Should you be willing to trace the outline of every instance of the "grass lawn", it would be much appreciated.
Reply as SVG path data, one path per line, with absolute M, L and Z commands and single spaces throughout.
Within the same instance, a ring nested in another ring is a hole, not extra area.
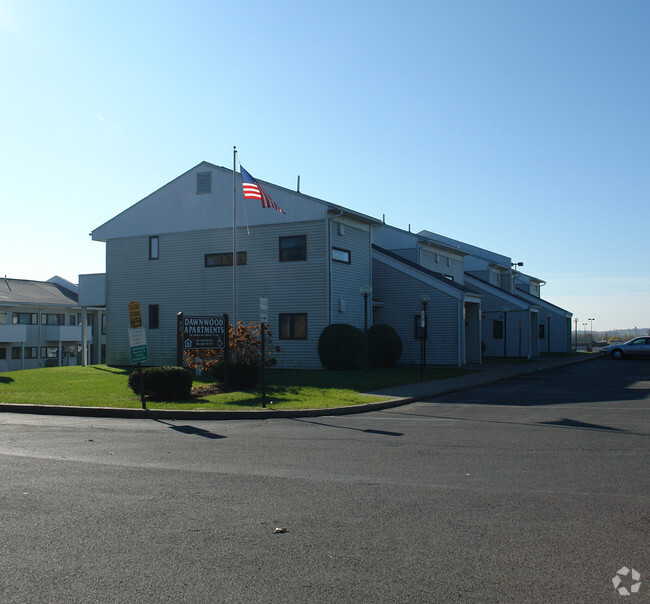
M 56 367 L 0 373 L 0 403 L 109 407 L 141 407 L 140 399 L 128 388 L 127 379 L 132 369 L 96 365 L 85 367 Z M 380 401 L 385 397 L 371 396 L 362 393 L 419 381 L 419 367 L 400 367 L 367 372 L 308 370 L 267 370 L 267 407 L 282 409 L 308 409 L 344 406 Z M 160 409 L 252 410 L 261 408 L 261 388 L 249 391 L 196 395 L 190 399 L 175 401 L 147 401 L 147 408 Z M 427 368 L 424 376 L 427 381 L 463 375 L 472 371 L 455 368 Z M 195 378 L 193 390 L 212 384 L 211 375 Z

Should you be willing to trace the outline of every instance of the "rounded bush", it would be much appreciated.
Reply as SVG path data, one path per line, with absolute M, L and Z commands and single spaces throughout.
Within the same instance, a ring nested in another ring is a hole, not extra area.
M 261 372 L 261 368 L 255 364 L 238 362 L 231 362 L 229 365 L 229 387 L 234 390 L 247 389 L 251 389 L 255 387 L 259 380 Z M 223 363 L 218 363 L 213 368 L 213 375 L 218 381 L 223 381 L 224 377 L 224 370 Z
M 142 369 L 145 394 L 155 399 L 177 399 L 186 398 L 189 394 L 192 388 L 193 378 L 192 374 L 187 370 L 181 367 L 173 366 L 168 366 L 164 367 L 146 367 Z M 136 395 L 140 395 L 140 382 L 139 371 L 137 370 L 129 374 L 128 384 L 131 389 Z
M 335 370 L 351 370 L 363 368 L 366 363 L 366 342 L 364 334 L 360 329 L 348 324 L 333 324 L 326 327 L 320 335 L 318 343 L 318 353 L 321 362 L 326 369 Z
M 395 365 L 401 356 L 402 350 L 402 341 L 395 329 L 387 325 L 374 325 L 368 329 L 368 350 L 370 365 L 373 367 L 391 367 Z

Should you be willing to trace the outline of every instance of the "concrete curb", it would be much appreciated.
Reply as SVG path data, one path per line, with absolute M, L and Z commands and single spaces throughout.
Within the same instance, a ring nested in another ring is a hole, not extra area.
M 246 411 L 174 410 L 98 407 L 88 407 L 0 403 L 0 412 L 65 416 L 175 420 L 234 420 L 311 417 L 356 414 L 382 410 L 412 403 L 424 399 L 469 389 L 531 373 L 543 371 L 575 363 L 602 358 L 594 355 L 583 358 L 573 358 L 555 362 L 551 361 L 541 366 L 522 365 L 504 365 L 490 372 L 486 371 L 457 378 L 404 386 L 402 389 L 413 389 L 419 391 L 409 396 L 397 396 L 386 393 L 387 400 L 380 402 L 322 409 L 275 410 L 271 409 Z M 368 393 L 383 396 L 382 392 Z M 388 390 L 398 391 L 399 387 Z

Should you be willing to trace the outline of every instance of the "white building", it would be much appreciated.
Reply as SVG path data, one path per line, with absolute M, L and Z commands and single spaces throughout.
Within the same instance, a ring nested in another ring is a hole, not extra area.
M 92 347 L 94 330 L 105 327 L 97 313 L 83 314 L 78 302 L 78 286 L 58 277 L 54 277 L 45 282 L 10 278 L 0 279 L 0 372 L 43 367 L 83 364 L 83 332 L 86 332 L 87 348 L 89 355 Z M 88 322 L 84 329 L 84 321 Z

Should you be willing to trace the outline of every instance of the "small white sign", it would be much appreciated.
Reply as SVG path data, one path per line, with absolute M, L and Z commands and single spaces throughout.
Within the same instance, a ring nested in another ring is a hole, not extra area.
M 128 329 L 129 340 L 129 344 L 131 348 L 148 344 L 146 338 L 146 333 L 144 328 L 136 328 L 134 329 Z

